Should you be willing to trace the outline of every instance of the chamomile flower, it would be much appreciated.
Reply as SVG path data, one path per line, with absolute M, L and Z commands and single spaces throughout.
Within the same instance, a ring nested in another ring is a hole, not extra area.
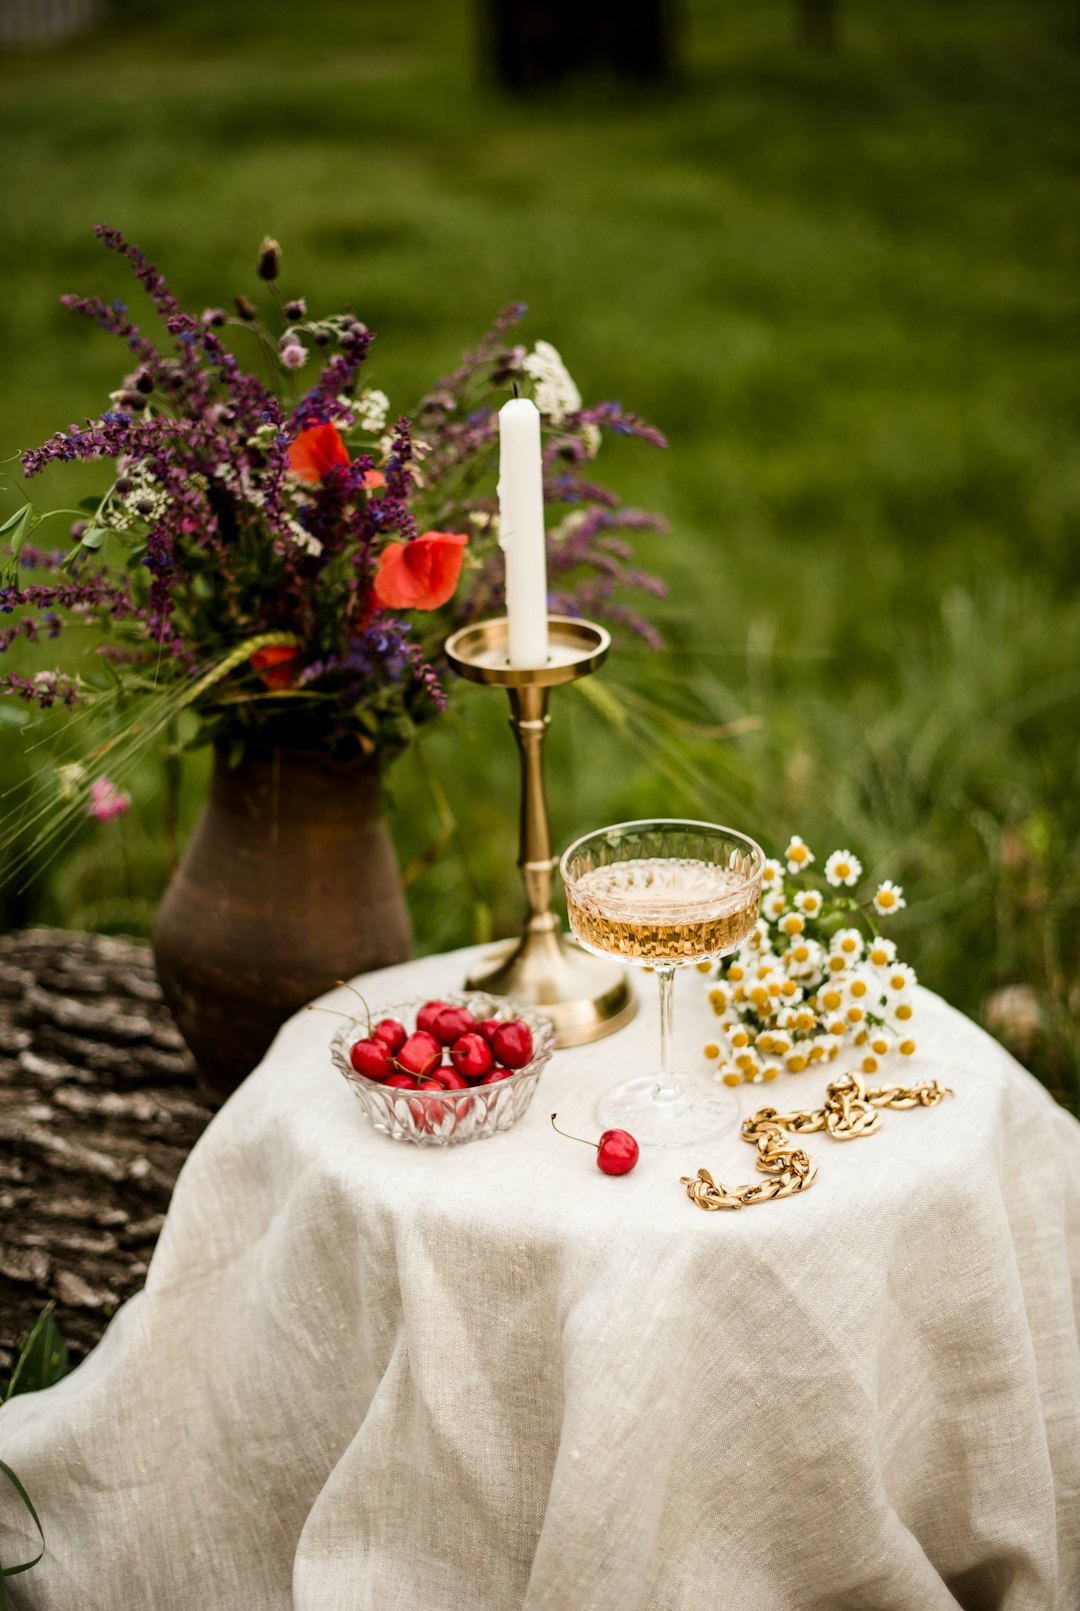
M 799 892 L 794 898 L 794 907 L 807 918 L 815 918 L 820 914 L 823 903 L 823 896 L 817 890 L 805 890 Z
M 762 886 L 763 890 L 770 892 L 783 888 L 783 867 L 779 860 L 771 858 L 766 860 L 762 875 Z
M 814 856 L 810 849 L 798 835 L 793 835 L 784 853 L 786 859 L 789 872 L 796 873 L 806 870 L 815 860 Z
M 805 919 L 800 912 L 787 912 L 780 918 L 779 925 L 780 931 L 789 936 L 801 934 L 805 927 Z
M 899 994 L 908 992 L 917 982 L 915 971 L 910 965 L 894 961 L 885 972 L 885 983 L 890 993 Z
M 828 857 L 824 871 L 828 883 L 834 887 L 851 886 L 855 884 L 862 873 L 862 865 L 849 850 L 837 850 Z
M 841 1009 L 844 1001 L 844 992 L 840 982 L 831 979 L 819 992 L 818 999 L 820 1007 L 825 1014 L 834 1015 Z
M 834 935 L 830 944 L 830 952 L 835 956 L 840 956 L 846 959 L 847 966 L 858 960 L 862 957 L 864 943 L 862 933 L 856 928 L 847 928 L 840 930 Z
M 799 936 L 783 957 L 784 965 L 790 977 L 806 981 L 816 978 L 824 971 L 826 957 L 824 948 L 818 941 Z
M 902 909 L 906 906 L 901 887 L 886 879 L 878 888 L 873 898 L 873 905 L 880 916 L 889 916 Z
M 766 895 L 762 902 L 762 910 L 767 918 L 774 922 L 780 920 L 786 909 L 786 901 L 782 890 L 777 890 Z
M 874 938 L 869 947 L 867 954 L 867 961 L 877 967 L 886 967 L 893 962 L 896 956 L 897 947 L 894 941 L 879 936 Z

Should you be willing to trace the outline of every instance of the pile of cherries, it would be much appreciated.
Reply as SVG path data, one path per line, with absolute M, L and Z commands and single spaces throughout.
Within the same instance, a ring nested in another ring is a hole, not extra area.
M 351 1047 L 350 1058 L 354 1071 L 368 1079 L 394 1089 L 431 1091 L 457 1091 L 507 1080 L 527 1065 L 533 1057 L 533 1036 L 527 1024 L 518 1018 L 478 1020 L 467 1008 L 436 999 L 423 1004 L 417 1015 L 417 1027 L 411 1034 L 399 1020 L 385 1016 Z

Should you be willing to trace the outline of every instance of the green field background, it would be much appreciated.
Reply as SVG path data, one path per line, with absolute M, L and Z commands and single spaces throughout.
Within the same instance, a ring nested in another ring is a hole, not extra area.
M 0 254 L 0 458 L 102 408 L 125 367 L 122 350 L 57 305 L 62 291 L 131 296 L 123 265 L 93 243 L 91 225 L 107 220 L 141 243 L 195 310 L 252 289 L 254 251 L 266 231 L 284 246 L 283 288 L 323 314 L 350 304 L 378 334 L 369 374 L 404 411 L 511 298 L 530 304 L 523 336 L 556 344 L 589 400 L 615 397 L 669 435 L 666 454 L 623 441 L 605 446 L 597 469 L 628 498 L 667 515 L 671 534 L 641 541 L 638 556 L 671 586 L 655 615 L 670 647 L 658 657 L 622 640 L 602 677 L 607 688 L 662 704 L 620 729 L 571 689 L 556 697 L 548 789 L 559 842 L 601 822 L 654 812 L 715 817 L 748 828 L 776 852 L 795 830 L 819 852 L 850 845 L 872 874 L 901 880 L 911 903 L 894 932 L 924 982 L 997 1030 L 1064 1101 L 1078 1096 L 1080 611 L 1080 18 L 1072 1 L 841 4 L 841 49 L 820 55 L 794 43 L 790 3 L 684 5 L 681 82 L 649 93 L 587 81 L 523 103 L 504 98 L 479 72 L 474 9 L 458 0 L 160 5 L 117 5 L 92 37 L 0 59 L 5 208 Z M 388 802 L 421 950 L 511 931 L 517 922 L 515 762 L 499 696 L 470 689 L 387 778 Z M 0 918 L 147 934 L 170 867 L 164 756 L 145 763 L 129 818 L 83 829 L 61 856 L 3 884 Z M 20 727 L 4 700 L 0 786 L 50 796 L 52 726 Z M 102 484 L 90 465 L 36 483 L 44 506 L 70 505 Z M 198 816 L 208 762 L 200 754 L 182 761 L 181 838 Z M 54 645 L 8 656 L 9 670 L 56 663 Z M 61 648 L 68 666 L 92 646 L 74 635 Z

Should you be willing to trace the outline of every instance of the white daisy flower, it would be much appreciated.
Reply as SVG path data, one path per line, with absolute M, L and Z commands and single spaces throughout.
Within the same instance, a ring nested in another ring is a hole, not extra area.
M 782 891 L 775 891 L 765 896 L 762 902 L 762 910 L 767 918 L 773 922 L 778 921 L 786 909 L 786 901 Z
M 824 948 L 817 940 L 800 938 L 785 956 L 785 964 L 791 977 L 806 981 L 818 977 L 825 968 L 826 954 Z
M 807 917 L 812 918 L 817 917 L 821 912 L 823 901 L 821 893 L 815 890 L 805 890 L 799 892 L 794 898 L 794 906 Z
M 825 866 L 825 875 L 828 882 L 835 887 L 854 885 L 863 872 L 862 865 L 849 850 L 837 850 L 828 857 Z
M 581 394 L 565 366 L 558 351 L 548 342 L 538 340 L 533 351 L 523 361 L 523 370 L 535 380 L 534 398 L 537 408 L 554 424 L 560 424 L 567 414 L 578 412 L 582 405 Z
M 877 967 L 886 967 L 895 960 L 897 949 L 894 941 L 881 937 L 875 937 L 871 942 L 867 954 L 867 961 Z
M 762 875 L 762 883 L 763 889 L 770 890 L 782 889 L 783 885 L 783 867 L 779 860 L 771 858 L 766 860 Z
M 793 835 L 784 853 L 786 859 L 789 872 L 796 873 L 803 871 L 815 860 L 814 855 L 799 836 Z
M 899 995 L 910 991 L 917 981 L 915 970 L 907 964 L 897 962 L 893 962 L 884 973 L 885 982 L 890 993 Z
M 878 888 L 873 898 L 873 904 L 879 915 L 888 916 L 904 908 L 906 904 L 901 887 L 890 881 L 884 881 Z
M 844 990 L 840 983 L 834 980 L 830 980 L 818 991 L 818 1000 L 822 1012 L 829 1015 L 835 1015 L 841 1008 L 844 1001 Z
M 848 964 L 861 958 L 863 951 L 863 936 L 858 928 L 847 928 L 838 931 L 833 937 L 830 944 L 830 951 L 833 956 L 842 956 Z

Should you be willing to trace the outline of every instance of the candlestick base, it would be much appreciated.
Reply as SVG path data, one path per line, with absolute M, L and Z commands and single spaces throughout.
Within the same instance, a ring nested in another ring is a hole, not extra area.
M 559 1048 L 587 1043 L 617 1031 L 633 1018 L 638 1003 L 625 969 L 584 951 L 561 932 L 553 915 L 549 927 L 528 927 L 519 940 L 502 943 L 480 959 L 467 978 L 467 988 L 509 996 L 535 1007 L 552 1023 Z

